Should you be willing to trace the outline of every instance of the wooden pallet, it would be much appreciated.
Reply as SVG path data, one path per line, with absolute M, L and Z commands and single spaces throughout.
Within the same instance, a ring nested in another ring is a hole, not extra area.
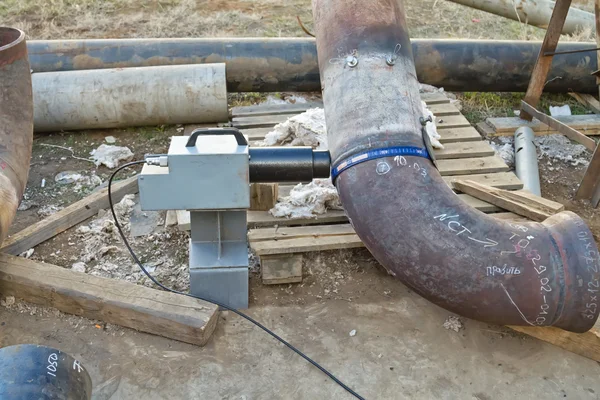
M 536 135 L 555 134 L 559 132 L 536 119 L 530 122 L 524 120 L 518 117 L 498 117 L 496 118 L 490 118 L 486 119 L 485 123 L 481 125 L 481 129 L 492 136 L 513 136 L 516 129 L 523 126 L 527 126 L 531 128 Z M 555 119 L 569 126 L 586 135 L 600 135 L 600 115 L 592 114 L 588 115 L 576 115 L 557 117 Z
M 300 282 L 302 278 L 302 254 L 306 252 L 363 247 L 362 242 L 351 227 L 344 212 L 340 210 L 332 210 L 315 218 L 297 219 L 275 218 L 266 211 L 248 211 L 249 244 L 261 259 L 263 284 Z M 440 93 L 421 95 L 436 117 L 437 128 L 445 148 L 435 151 L 440 173 L 450 188 L 454 180 L 463 179 L 506 190 L 519 190 L 523 188 L 523 184 L 480 135 L 446 96 Z M 236 107 L 232 109 L 232 124 L 243 132 L 252 143 L 263 139 L 275 124 L 283 122 L 291 116 L 322 105 L 318 103 L 303 104 Z M 526 220 L 521 216 L 507 212 L 496 206 L 459 192 L 458 197 L 472 207 L 503 219 Z M 179 212 L 178 217 L 180 230 L 189 230 L 189 212 Z M 279 190 L 280 197 L 288 195 L 293 185 L 280 185 Z M 191 131 L 192 127 L 186 127 L 186 132 Z

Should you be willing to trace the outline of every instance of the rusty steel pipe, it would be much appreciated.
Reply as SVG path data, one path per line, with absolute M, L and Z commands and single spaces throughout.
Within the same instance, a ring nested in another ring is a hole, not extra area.
M 31 77 L 24 32 L 16 29 L 0 27 L 0 244 L 7 235 L 26 186 L 28 176 L 33 136 L 33 107 Z
M 28 45 L 31 67 L 34 72 L 44 72 L 204 63 L 226 63 L 228 92 L 315 91 L 321 90 L 315 40 L 310 38 L 165 38 L 161 39 L 104 39 L 29 41 Z M 417 74 L 420 82 L 441 87 L 453 91 L 500 91 L 525 92 L 532 72 L 542 42 L 518 41 L 435 39 L 412 39 L 412 46 Z M 591 93 L 596 91 L 595 76 L 590 74 L 597 69 L 597 60 L 588 53 L 555 56 L 544 90 L 550 92 L 574 92 Z M 563 42 L 558 47 L 559 52 L 594 48 L 596 43 L 583 43 Z
M 598 317 L 600 286 L 598 251 L 591 232 L 581 218 L 570 212 L 560 213 L 541 223 L 529 222 L 519 224 L 498 220 L 467 206 L 449 189 L 428 157 L 403 154 L 388 156 L 382 151 L 426 147 L 421 132 L 421 106 L 415 69 L 402 2 L 398 0 L 312 0 L 328 136 L 334 171 L 355 163 L 337 175 L 336 185 L 346 212 L 355 230 L 376 259 L 393 275 L 425 298 L 449 310 L 470 318 L 498 324 L 545 326 L 551 325 L 575 332 L 583 332 L 591 328 Z

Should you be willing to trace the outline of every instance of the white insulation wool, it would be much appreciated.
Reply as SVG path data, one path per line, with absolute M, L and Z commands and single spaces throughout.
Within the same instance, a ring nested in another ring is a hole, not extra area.
M 314 217 L 324 213 L 329 209 L 342 209 L 338 194 L 330 179 L 316 179 L 307 184 L 298 184 L 291 191 L 289 195 L 282 198 L 270 211 L 273 216 L 293 219 Z M 291 117 L 284 122 L 276 125 L 272 131 L 268 133 L 260 144 L 262 146 L 309 146 L 321 150 L 327 150 L 328 146 L 324 112 L 323 108 L 312 108 L 301 114 Z M 431 116 L 432 122 L 427 123 L 426 130 L 433 148 L 443 149 L 435 124 L 435 117 L 423 101 L 422 104 L 424 117 Z
M 271 132 L 267 133 L 264 140 L 261 144 L 263 146 L 309 146 L 321 150 L 328 150 L 324 111 L 322 108 L 312 108 L 303 113 L 294 116 L 282 123 L 276 125 Z
M 342 209 L 338 194 L 330 179 L 315 179 L 307 184 L 299 184 L 292 188 L 289 195 L 281 199 L 270 212 L 274 217 L 282 217 L 294 219 L 301 218 L 311 218 L 324 213 L 329 209 Z

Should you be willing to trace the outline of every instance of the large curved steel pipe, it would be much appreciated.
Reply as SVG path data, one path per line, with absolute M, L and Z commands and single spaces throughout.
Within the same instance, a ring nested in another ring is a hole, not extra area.
M 24 32 L 16 29 L 0 27 L 0 244 L 7 235 L 27 183 L 33 136 L 33 107 L 31 78 Z
M 398 0 L 312 0 L 329 143 L 336 185 L 346 212 L 357 233 L 374 256 L 388 271 L 422 296 L 447 309 L 470 318 L 500 324 L 546 326 L 551 325 L 575 332 L 584 332 L 593 326 L 598 316 L 600 293 L 598 250 L 590 231 L 579 217 L 569 212 L 560 213 L 541 223 L 532 222 L 517 224 L 497 220 L 465 205 L 446 185 L 427 155 L 420 125 L 421 107 L 418 85 L 402 2 Z

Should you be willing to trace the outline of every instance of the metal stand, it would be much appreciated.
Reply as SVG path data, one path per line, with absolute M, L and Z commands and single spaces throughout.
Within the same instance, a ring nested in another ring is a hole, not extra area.
M 245 210 L 239 211 L 223 210 L 225 211 L 194 211 L 190 212 L 191 222 L 191 232 L 189 262 L 190 274 L 190 290 L 192 294 L 202 296 L 229 305 L 230 307 L 243 309 L 248 307 L 248 254 L 247 231 L 247 216 Z

